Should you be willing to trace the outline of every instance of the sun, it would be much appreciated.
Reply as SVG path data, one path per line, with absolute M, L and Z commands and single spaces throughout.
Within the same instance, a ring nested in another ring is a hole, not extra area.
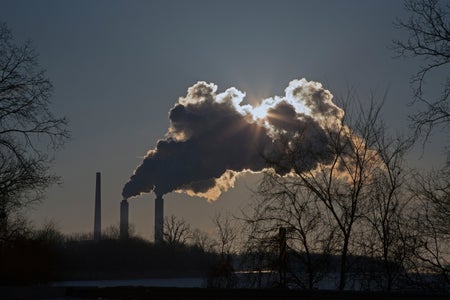
M 268 107 L 265 105 L 259 105 L 251 110 L 251 112 L 252 116 L 255 121 L 260 120 L 262 120 L 266 118 L 268 110 Z

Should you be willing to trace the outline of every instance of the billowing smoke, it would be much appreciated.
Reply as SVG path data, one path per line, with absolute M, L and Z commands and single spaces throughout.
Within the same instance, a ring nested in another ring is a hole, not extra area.
M 195 195 L 214 200 L 223 192 L 234 186 L 236 176 L 245 172 L 259 172 L 270 167 L 281 175 L 289 173 L 294 166 L 299 171 L 314 169 L 318 163 L 326 163 L 330 161 L 331 155 L 327 148 L 329 144 L 330 131 L 336 130 L 341 122 L 344 112 L 332 102 L 332 94 L 319 83 L 303 79 L 290 81 L 283 97 L 277 96 L 263 100 L 258 107 L 241 104 L 246 94 L 234 88 L 230 88 L 224 92 L 217 94 L 217 87 L 214 83 L 198 82 L 189 88 L 185 97 L 181 97 L 169 113 L 170 125 L 165 138 L 158 141 L 155 149 L 149 151 L 140 165 L 123 188 L 123 197 L 127 198 L 152 191 L 159 195 L 174 191 Z M 299 154 L 293 156 L 292 152 Z

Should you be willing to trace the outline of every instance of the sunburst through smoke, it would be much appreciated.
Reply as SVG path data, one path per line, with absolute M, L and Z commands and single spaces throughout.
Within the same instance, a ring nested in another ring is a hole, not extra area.
M 124 187 L 122 193 L 125 199 L 152 191 L 159 196 L 173 191 L 184 192 L 192 196 L 199 196 L 211 200 L 217 199 L 221 193 L 233 187 L 237 176 L 245 172 L 259 172 L 270 167 L 281 176 L 291 172 L 292 164 L 287 153 L 294 150 L 301 154 L 301 164 L 296 164 L 297 171 L 315 169 L 318 163 L 328 163 L 332 157 L 328 150 L 330 131 L 338 130 L 344 114 L 343 110 L 334 104 L 332 94 L 319 83 L 303 79 L 291 81 L 285 91 L 285 95 L 264 99 L 259 106 L 243 105 L 245 93 L 232 87 L 221 93 L 217 93 L 217 85 L 200 81 L 189 88 L 185 97 L 181 97 L 169 113 L 170 126 L 164 139 L 158 141 L 155 148 L 149 151 Z

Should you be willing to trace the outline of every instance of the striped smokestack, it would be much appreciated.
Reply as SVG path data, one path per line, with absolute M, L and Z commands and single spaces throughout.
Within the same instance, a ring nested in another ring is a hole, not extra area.
M 155 200 L 155 220 L 154 233 L 155 243 L 161 243 L 163 240 L 163 236 L 164 216 L 164 206 L 163 199 L 161 195 L 157 195 L 157 197 Z
M 101 173 L 97 171 L 96 176 L 96 183 L 95 198 L 94 219 L 94 241 L 99 241 L 101 238 Z

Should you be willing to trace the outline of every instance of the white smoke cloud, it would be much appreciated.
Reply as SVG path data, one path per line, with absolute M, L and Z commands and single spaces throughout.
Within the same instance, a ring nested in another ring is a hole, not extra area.
M 217 93 L 218 88 L 214 83 L 198 82 L 188 89 L 186 97 L 181 97 L 169 113 L 170 126 L 165 138 L 158 141 L 155 149 L 150 150 L 124 187 L 122 195 L 127 198 L 152 191 L 159 195 L 174 191 L 202 197 L 212 200 L 217 199 L 221 193 L 233 187 L 237 176 L 245 172 L 259 172 L 270 167 L 281 175 L 291 172 L 292 162 L 285 161 L 287 152 L 294 150 L 302 153 L 301 170 L 314 169 L 318 163 L 327 163 L 331 158 L 328 148 L 328 136 L 326 131 L 337 130 L 345 112 L 332 102 L 333 96 L 328 90 L 324 89 L 320 83 L 303 79 L 291 81 L 285 91 L 285 95 L 264 99 L 259 106 L 242 105 L 246 94 L 232 87 L 221 93 Z M 291 146 L 286 147 L 286 139 Z

